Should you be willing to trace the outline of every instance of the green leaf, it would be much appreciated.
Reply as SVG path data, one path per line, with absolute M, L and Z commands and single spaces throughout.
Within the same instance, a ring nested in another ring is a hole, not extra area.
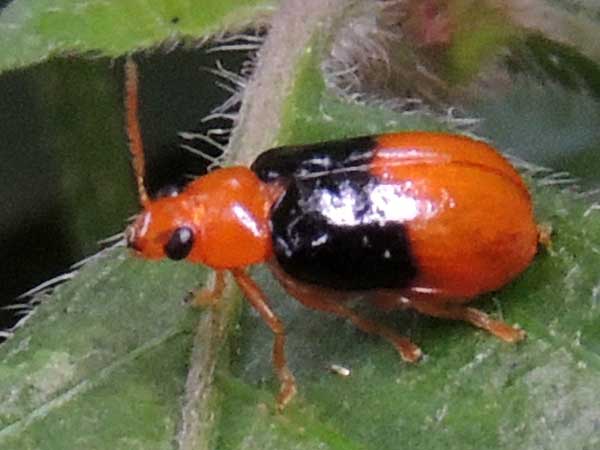
M 257 316 L 246 308 L 241 329 L 236 331 L 235 360 L 231 371 L 221 365 L 216 386 L 223 403 L 214 410 L 219 416 L 216 448 L 316 448 L 323 444 L 332 448 L 474 448 L 532 448 L 541 441 L 545 448 L 593 448 L 598 410 L 600 351 L 598 278 L 593 269 L 600 261 L 597 244 L 600 236 L 597 214 L 584 215 L 585 205 L 567 193 L 559 194 L 552 188 L 537 188 L 534 192 L 540 221 L 552 223 L 556 232 L 551 252 L 540 254 L 530 269 L 515 283 L 478 303 L 481 307 L 522 325 L 528 332 L 528 341 L 512 347 L 466 325 L 395 312 L 385 320 L 405 331 L 427 352 L 426 360 L 414 366 L 403 364 L 388 343 L 361 334 L 344 321 L 306 310 L 284 295 L 265 270 L 256 273 L 286 324 L 289 337 L 287 351 L 301 391 L 297 399 L 281 416 L 274 412 L 274 395 L 278 387 L 271 370 L 271 333 Z M 113 250 L 92 262 L 39 306 L 27 325 L 0 350 L 0 421 L 0 447 L 4 449 L 58 449 L 78 445 L 87 448 L 164 448 L 176 434 L 197 313 L 181 303 L 188 290 L 204 281 L 206 271 L 187 264 L 136 260 L 122 250 Z M 348 367 L 352 374 L 347 379 L 329 372 L 332 363 Z
M 35 124 L 37 134 L 42 140 L 42 145 L 52 158 L 52 165 L 61 173 L 59 187 L 60 210 L 67 225 L 62 224 L 70 238 L 72 254 L 86 255 L 98 250 L 97 239 L 116 233 L 126 217 L 137 209 L 137 201 L 129 183 L 116 183 L 115 180 L 127 180 L 132 172 L 127 165 L 128 157 L 121 113 L 115 115 L 115 109 L 122 102 L 117 102 L 121 92 L 120 80 L 106 76 L 105 64 L 89 61 L 54 60 L 32 72 L 30 89 L 34 90 L 40 99 Z M 111 205 L 100 213 L 103 205 Z
M 501 147 L 508 149 L 512 155 L 546 166 L 568 171 L 588 185 L 598 182 L 597 159 L 591 157 L 594 149 L 600 145 L 600 131 L 597 126 L 600 109 L 600 65 L 598 61 L 585 57 L 578 48 L 553 41 L 536 33 L 526 35 L 521 39 L 512 43 L 509 54 L 505 59 L 511 79 L 510 88 L 500 96 L 497 91 L 483 92 L 470 102 L 470 113 L 483 119 L 479 131 Z
M 28 324 L 16 337 L 1 348 L 2 369 L 0 373 L 0 446 L 4 449 L 15 448 L 62 449 L 69 442 L 88 448 L 99 448 L 99 442 L 107 442 L 107 448 L 151 448 L 157 442 L 167 442 L 174 433 L 178 419 L 177 397 L 182 393 L 189 356 L 188 352 L 198 314 L 181 303 L 188 289 L 205 280 L 206 272 L 203 268 L 165 263 L 152 264 L 131 258 L 123 249 L 116 249 L 86 264 L 73 280 L 57 288 L 51 297 L 43 296 Z
M 276 2 L 272 0 L 204 0 L 200 3 L 190 0 L 13 0 L 0 14 L 0 40 L 3 44 L 0 49 L 0 71 L 23 66 L 44 60 L 52 56 L 74 52 L 80 53 L 91 52 L 111 56 L 117 56 L 140 49 L 157 46 L 168 41 L 172 43 L 185 39 L 199 40 L 223 30 L 247 25 L 254 18 L 269 11 Z
M 413 366 L 401 362 L 393 348 L 380 340 L 364 336 L 342 320 L 305 310 L 288 298 L 263 270 L 257 274 L 287 325 L 289 362 L 299 381 L 300 397 L 282 417 L 266 413 L 264 403 L 271 406 L 277 385 L 269 375 L 271 335 L 258 317 L 246 311 L 239 336 L 239 358 L 231 371 L 220 378 L 223 391 L 234 391 L 225 400 L 220 448 L 286 448 L 293 445 L 312 449 L 316 441 L 332 448 L 396 448 L 451 449 L 510 448 L 592 448 L 598 444 L 596 432 L 600 386 L 599 282 L 594 268 L 600 263 L 599 249 L 600 231 L 598 215 L 573 194 L 551 187 L 557 180 L 550 175 L 545 178 L 529 178 L 539 223 L 550 223 L 556 232 L 551 250 L 541 252 L 526 273 L 499 293 L 485 296 L 475 304 L 495 314 L 502 314 L 509 323 L 519 323 L 529 334 L 526 342 L 512 347 L 466 325 L 398 312 L 385 317 L 385 321 L 412 336 L 428 355 L 423 362 Z M 401 115 L 379 108 L 346 103 L 327 94 L 319 75 L 318 53 L 313 46 L 304 61 L 287 106 L 280 142 L 305 142 L 398 129 L 443 129 L 427 115 Z M 328 370 L 334 363 L 351 369 L 351 377 L 338 377 Z
M 0 350 L 0 448 L 5 449 L 123 448 L 316 449 L 466 449 L 499 448 L 592 449 L 599 445 L 597 434 L 600 398 L 600 288 L 596 268 L 600 262 L 598 215 L 588 202 L 572 192 L 561 192 L 559 177 L 525 170 L 535 201 L 538 221 L 551 224 L 556 232 L 551 250 L 541 252 L 523 276 L 500 292 L 482 297 L 475 305 L 527 329 L 528 340 L 511 346 L 467 325 L 400 312 L 382 316 L 383 320 L 410 336 L 426 352 L 426 359 L 415 365 L 404 364 L 388 343 L 361 333 L 343 320 L 305 309 L 284 294 L 264 267 L 252 271 L 287 326 L 289 363 L 298 380 L 299 395 L 282 415 L 275 412 L 275 397 L 278 387 L 271 366 L 272 334 L 252 310 L 244 306 L 239 327 L 229 328 L 237 320 L 239 299 L 235 291 L 228 292 L 217 309 L 197 313 L 181 303 L 187 292 L 206 280 L 207 270 L 187 264 L 136 260 L 119 248 L 109 251 L 87 264 L 74 278 L 45 299 L 27 323 Z M 248 90 L 240 122 L 231 153 L 244 160 L 263 147 L 253 143 L 268 133 L 267 144 L 311 141 L 401 129 L 445 129 L 448 125 L 429 114 L 402 114 L 380 107 L 351 103 L 330 95 L 319 71 L 326 47 L 328 21 L 316 22 L 301 33 L 273 26 L 271 46 L 284 41 L 279 34 L 288 30 L 299 49 L 282 67 L 278 58 L 264 58 Z M 274 84 L 266 83 L 263 77 L 269 67 L 284 77 Z M 278 123 L 261 121 L 261 113 L 276 107 Z M 349 368 L 350 376 L 342 377 L 329 370 L 335 364 Z M 251 148 L 244 153 L 239 148 L 244 144 Z

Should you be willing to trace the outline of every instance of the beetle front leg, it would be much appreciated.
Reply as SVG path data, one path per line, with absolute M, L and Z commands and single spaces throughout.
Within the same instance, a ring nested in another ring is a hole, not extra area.
M 261 316 L 264 321 L 274 333 L 273 358 L 274 369 L 281 384 L 280 390 L 277 401 L 278 410 L 282 411 L 295 395 L 297 390 L 295 380 L 293 375 L 287 366 L 285 354 L 285 330 L 282 322 L 269 307 L 267 298 L 260 288 L 256 284 L 243 270 L 237 269 L 230 270 L 235 280 L 249 302 Z
M 225 288 L 225 271 L 221 270 L 216 270 L 215 273 L 214 283 L 212 288 L 203 287 L 197 290 L 192 291 L 186 301 L 194 307 L 214 306 L 221 297 Z

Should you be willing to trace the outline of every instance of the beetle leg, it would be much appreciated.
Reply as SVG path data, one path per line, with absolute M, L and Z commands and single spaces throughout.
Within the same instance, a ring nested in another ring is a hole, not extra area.
M 225 286 L 225 271 L 216 269 L 214 281 L 212 288 L 204 287 L 191 293 L 191 297 L 189 302 L 193 307 L 214 306 L 222 296 Z
M 436 317 L 457 320 L 462 320 L 487 331 L 506 342 L 514 343 L 524 339 L 526 335 L 525 331 L 498 320 L 492 319 L 489 315 L 482 311 L 475 308 L 469 307 L 459 304 L 453 304 L 435 303 L 423 301 L 409 301 L 408 306 L 424 314 Z
M 401 336 L 393 329 L 375 321 L 362 317 L 351 309 L 343 305 L 343 301 L 347 299 L 347 295 L 331 290 L 323 289 L 298 283 L 289 277 L 276 266 L 272 265 L 272 269 L 274 274 L 289 294 L 305 306 L 309 308 L 334 314 L 349 320 L 358 328 L 364 332 L 378 335 L 388 340 L 396 349 L 404 361 L 409 362 L 416 362 L 422 357 L 422 353 L 421 349 L 410 341 L 407 337 Z
M 546 223 L 546 224 L 537 224 L 538 239 L 538 243 L 543 249 L 550 250 L 552 249 L 552 236 L 553 230 L 551 224 Z
M 271 309 L 268 304 L 268 301 L 265 295 L 251 278 L 242 269 L 232 269 L 231 271 L 235 280 L 249 302 L 255 309 L 270 328 L 274 334 L 273 359 L 274 368 L 281 384 L 280 390 L 277 401 L 278 407 L 280 411 L 286 406 L 296 393 L 296 386 L 294 377 L 286 364 L 285 351 L 285 332 L 284 325 Z
M 372 320 L 362 317 L 351 309 L 341 304 L 323 301 L 315 308 L 315 302 L 310 302 L 313 308 L 332 313 L 350 320 L 355 326 L 364 332 L 378 335 L 388 340 L 396 349 L 404 361 L 412 363 L 416 362 L 422 357 L 422 353 L 421 349 L 404 336 L 398 335 L 394 329 Z

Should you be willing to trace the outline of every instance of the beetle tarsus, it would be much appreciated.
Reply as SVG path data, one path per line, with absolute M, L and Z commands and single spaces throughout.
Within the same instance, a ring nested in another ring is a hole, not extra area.
M 552 237 L 553 229 L 551 225 L 546 223 L 546 224 L 537 224 L 538 241 L 538 245 L 547 250 L 552 250 Z
M 297 391 L 295 380 L 293 375 L 286 364 L 284 350 L 284 346 L 285 338 L 283 334 L 277 334 L 275 337 L 275 341 L 273 351 L 273 359 L 275 371 L 280 382 L 280 390 L 277 399 L 277 408 L 279 412 L 283 411 L 286 406 L 294 397 Z
M 413 363 L 418 362 L 422 358 L 423 354 L 420 348 L 413 343 L 408 339 L 404 337 L 395 337 L 392 342 L 399 353 L 402 359 L 406 362 Z
M 200 308 L 217 304 L 222 295 L 225 288 L 225 271 L 219 270 L 214 271 L 215 276 L 213 285 L 211 288 L 205 287 L 190 293 L 189 299 L 186 300 L 191 306 Z

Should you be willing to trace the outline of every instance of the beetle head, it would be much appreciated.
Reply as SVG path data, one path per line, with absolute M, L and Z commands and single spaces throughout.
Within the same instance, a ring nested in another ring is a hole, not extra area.
M 139 256 L 150 259 L 157 259 L 165 257 L 176 260 L 184 259 L 189 255 L 196 239 L 196 228 L 187 213 L 186 201 L 180 196 L 171 196 L 148 202 L 144 210 L 126 230 L 126 239 L 128 247 L 134 249 Z

